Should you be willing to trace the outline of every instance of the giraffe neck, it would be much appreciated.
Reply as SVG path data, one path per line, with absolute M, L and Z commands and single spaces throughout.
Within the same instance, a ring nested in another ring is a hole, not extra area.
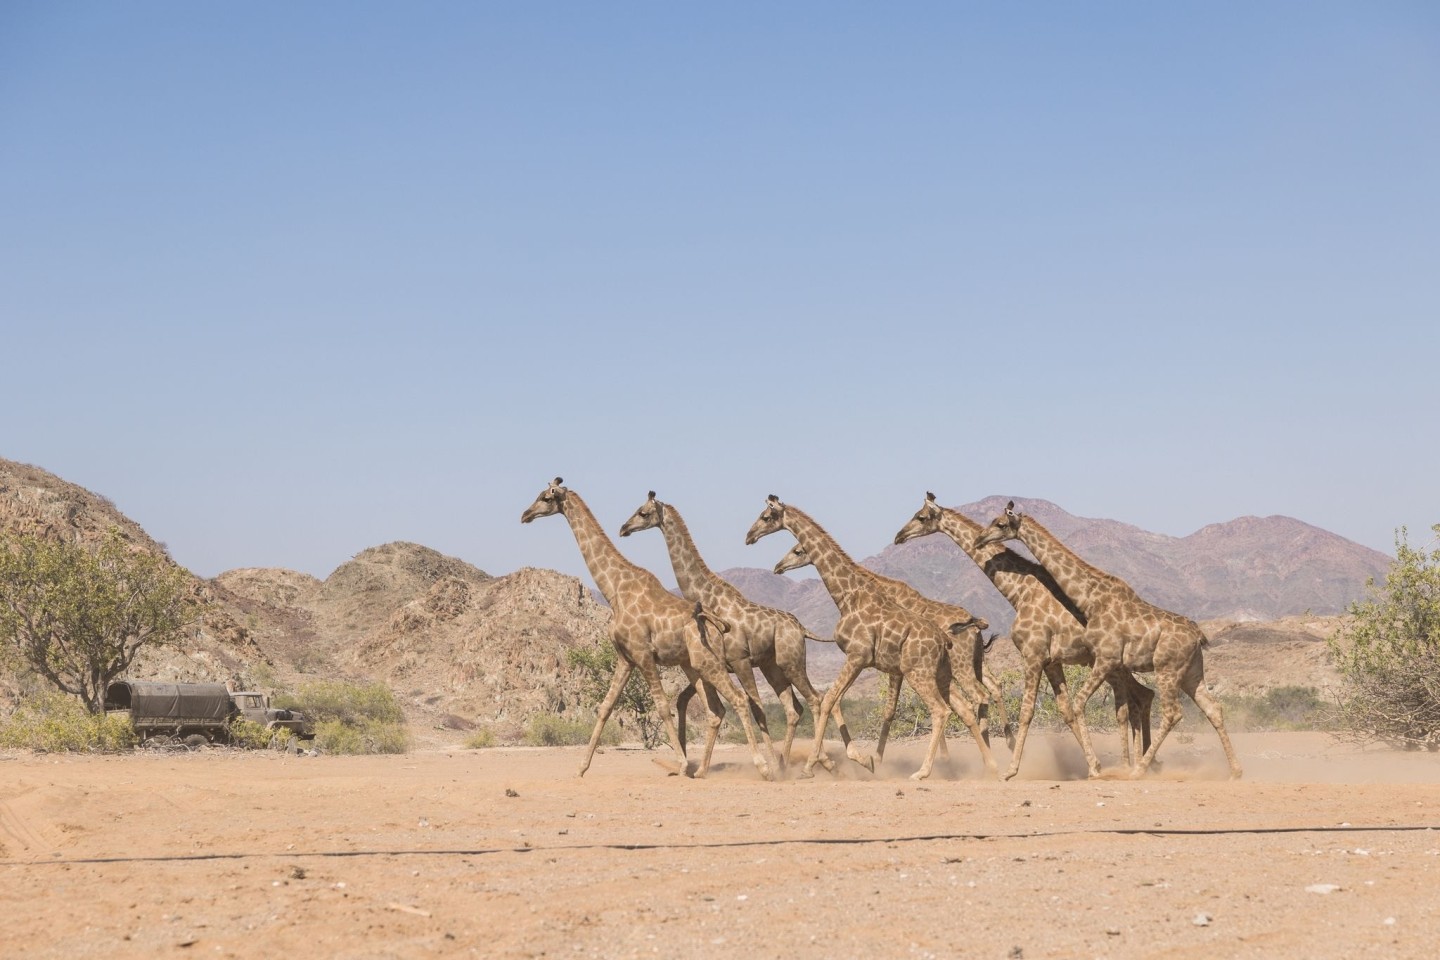
M 1091 616 L 1115 580 L 1083 560 L 1044 527 L 1028 515 L 1021 520 L 1018 532 L 1020 541 L 1027 547 L 1064 592 L 1087 617 Z
M 681 593 L 686 597 L 705 601 L 706 597 L 721 592 L 728 584 L 711 571 L 701 556 L 679 511 L 668 504 L 661 504 L 664 514 L 660 525 Z
M 958 512 L 948 508 L 941 508 L 940 529 L 975 562 L 1013 607 L 1020 598 L 1024 587 L 1024 574 L 1016 569 L 1017 564 L 996 562 L 996 558 L 1008 554 L 1019 562 L 1025 560 L 999 543 L 976 547 L 976 541 L 984 529 L 980 524 Z
M 583 558 L 598 588 L 613 608 L 616 602 L 616 595 L 623 574 L 633 571 L 645 572 L 623 556 L 606 534 L 585 503 L 576 493 L 570 491 L 565 494 L 563 512 L 572 530 Z
M 844 600 L 869 586 L 869 581 L 859 566 L 821 526 L 803 512 L 787 504 L 785 508 L 785 526 L 803 547 L 837 605 L 843 608 Z

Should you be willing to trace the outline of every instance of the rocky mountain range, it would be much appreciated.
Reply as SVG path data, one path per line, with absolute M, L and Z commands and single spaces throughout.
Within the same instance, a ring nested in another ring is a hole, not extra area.
M 1367 578 L 1385 576 L 1391 557 L 1287 516 L 1246 517 L 1207 526 L 1183 538 L 1153 533 L 1114 520 L 1078 518 L 1045 499 L 1015 499 L 1017 509 L 1035 518 L 1087 561 L 1128 581 L 1146 600 L 1197 620 L 1262 621 L 1305 615 L 1337 615 L 1362 596 Z M 1013 619 L 1013 611 L 976 565 L 948 537 L 940 534 L 889 547 L 859 562 L 881 574 L 909 582 L 926 595 L 966 607 L 1004 633 Z M 756 568 L 732 568 L 721 574 L 757 601 L 792 611 L 821 636 L 828 636 L 839 614 L 819 579 L 796 579 Z M 954 508 L 983 525 L 1003 511 L 1009 498 L 994 496 Z M 1008 545 L 1028 556 L 1022 544 Z
M 148 652 L 132 673 L 147 679 L 230 681 L 240 686 L 295 686 L 311 679 L 379 680 L 391 686 L 418 730 L 443 738 L 481 723 L 512 736 L 537 712 L 585 715 L 580 693 L 583 680 L 568 666 L 568 649 L 606 643 L 611 612 L 576 578 L 532 567 L 499 577 L 418 544 L 397 542 L 366 549 L 322 579 L 283 569 L 235 569 L 208 580 L 194 577 L 194 589 L 207 603 L 207 613 L 178 647 Z M 1290 518 L 1242 518 L 1175 539 L 1112 521 L 1077 518 L 1044 500 L 1017 501 L 1089 560 L 1128 579 L 1148 599 L 1203 620 L 1216 644 L 1211 675 L 1234 664 L 1222 690 L 1257 690 L 1283 683 L 1324 683 L 1323 641 L 1334 621 L 1314 615 L 1335 613 L 1363 594 L 1366 577 L 1383 575 L 1390 558 Z M 168 556 L 166 549 L 106 499 L 36 467 L 0 459 L 0 531 L 94 542 L 113 527 L 142 549 Z M 936 536 L 886 550 L 863 562 L 880 572 L 908 580 L 929 595 L 963 604 L 1003 631 L 1012 618 L 1008 607 L 975 567 L 946 537 Z M 836 610 L 818 579 L 796 580 L 744 567 L 723 573 L 754 600 L 793 611 L 820 636 L 829 636 Z M 834 676 L 834 645 L 815 644 L 811 673 L 818 684 Z M 0 705 L 21 695 L 25 674 L 0 666 Z M 997 497 L 960 508 L 984 523 L 1004 505 Z M 991 655 L 1002 671 L 1014 656 L 1002 642 Z

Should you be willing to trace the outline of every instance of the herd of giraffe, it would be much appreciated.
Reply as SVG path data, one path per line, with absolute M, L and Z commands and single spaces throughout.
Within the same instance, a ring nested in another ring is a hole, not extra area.
M 615 703 L 634 670 L 640 670 L 659 709 L 679 772 L 704 777 L 727 705 L 738 715 L 760 775 L 773 780 L 789 757 L 804 700 L 814 719 L 814 741 L 799 777 L 811 777 L 815 765 L 835 769 L 823 746 L 832 713 L 848 759 L 872 770 L 883 754 L 902 683 L 909 683 L 931 713 L 932 733 L 924 761 L 911 779 L 925 779 L 945 746 L 944 733 L 952 709 L 970 731 L 988 773 L 999 772 L 989 745 L 988 710 L 995 707 L 1002 729 L 1009 733 L 998 686 L 984 664 L 986 622 L 961 607 L 930 600 L 900 581 L 880 576 L 855 562 L 814 519 L 772 495 L 746 535 L 747 545 L 783 529 L 798 542 L 774 567 L 777 573 L 813 564 L 841 614 L 833 638 L 846 657 L 838 676 L 822 697 L 806 675 L 806 631 L 795 615 L 752 602 L 706 566 L 679 512 L 652 492 L 620 529 L 621 537 L 656 527 L 664 537 L 683 599 L 665 589 L 655 575 L 624 558 L 581 498 L 556 478 L 521 515 L 522 523 L 553 514 L 564 514 L 599 591 L 612 607 L 616 667 L 578 772 L 585 774 Z M 1092 779 L 1101 769 L 1083 718 L 1086 704 L 1102 682 L 1111 685 L 1129 775 L 1142 776 L 1182 713 L 1178 694 L 1183 689 L 1216 728 L 1234 779 L 1242 774 L 1218 705 L 1204 685 L 1203 650 L 1208 640 L 1193 621 L 1143 601 L 1127 583 L 1086 563 L 1034 519 L 1016 512 L 1013 502 L 986 528 L 927 496 L 923 505 L 895 536 L 896 544 L 938 532 L 949 536 L 986 574 L 1017 613 L 1010 635 L 1024 663 L 1024 695 L 1005 780 L 1018 773 L 1042 678 L 1050 680 L 1062 716 L 1081 747 Z M 839 700 L 867 667 L 888 674 L 890 695 L 873 755 L 853 743 Z M 699 767 L 686 757 L 685 710 L 697 689 L 703 692 L 709 720 Z M 774 690 L 787 715 L 786 732 L 779 755 L 770 736 L 754 676 L 757 668 Z M 660 666 L 681 667 L 689 680 L 672 709 L 660 679 Z M 1155 693 L 1135 679 L 1135 672 L 1154 673 L 1161 706 L 1161 727 L 1151 738 L 1150 715 Z M 1068 663 L 1090 666 L 1090 674 L 1072 698 L 1063 669 Z M 1031 561 L 1003 545 L 1018 540 L 1037 560 Z

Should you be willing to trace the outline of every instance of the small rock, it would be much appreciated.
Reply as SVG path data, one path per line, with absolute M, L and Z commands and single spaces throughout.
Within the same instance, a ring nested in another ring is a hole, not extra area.
M 290 873 L 290 877 L 293 879 L 301 880 L 306 878 L 306 871 L 303 867 L 297 866 L 292 866 Z
M 1105 932 L 1107 936 L 1120 936 L 1121 934 L 1120 929 L 1114 927 L 1106 928 Z
M 1193 917 L 1192 922 L 1194 925 L 1202 927 L 1210 925 L 1212 921 L 1211 916 L 1203 912 L 1199 912 Z
M 507 787 L 505 790 L 505 796 L 507 797 L 514 798 L 519 796 L 518 792 L 511 788 Z
M 1012 946 L 1007 955 L 1010 960 L 1023 960 L 1024 955 L 1023 948 L 1017 945 L 1018 946 Z
M 1318 894 L 1330 894 L 1343 888 L 1336 884 L 1313 884 L 1305 888 L 1306 892 Z
M 1389 926 L 1394 926 L 1396 923 L 1396 917 L 1388 917 L 1383 920 L 1383 924 Z

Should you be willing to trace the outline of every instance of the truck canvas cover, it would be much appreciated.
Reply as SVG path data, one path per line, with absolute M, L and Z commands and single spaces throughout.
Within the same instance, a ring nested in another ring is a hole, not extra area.
M 134 720 L 153 719 L 200 721 L 224 721 L 231 713 L 233 708 L 229 692 L 223 684 L 205 683 L 172 683 L 123 681 L 110 684 L 107 689 L 105 706 L 107 710 L 130 710 Z

